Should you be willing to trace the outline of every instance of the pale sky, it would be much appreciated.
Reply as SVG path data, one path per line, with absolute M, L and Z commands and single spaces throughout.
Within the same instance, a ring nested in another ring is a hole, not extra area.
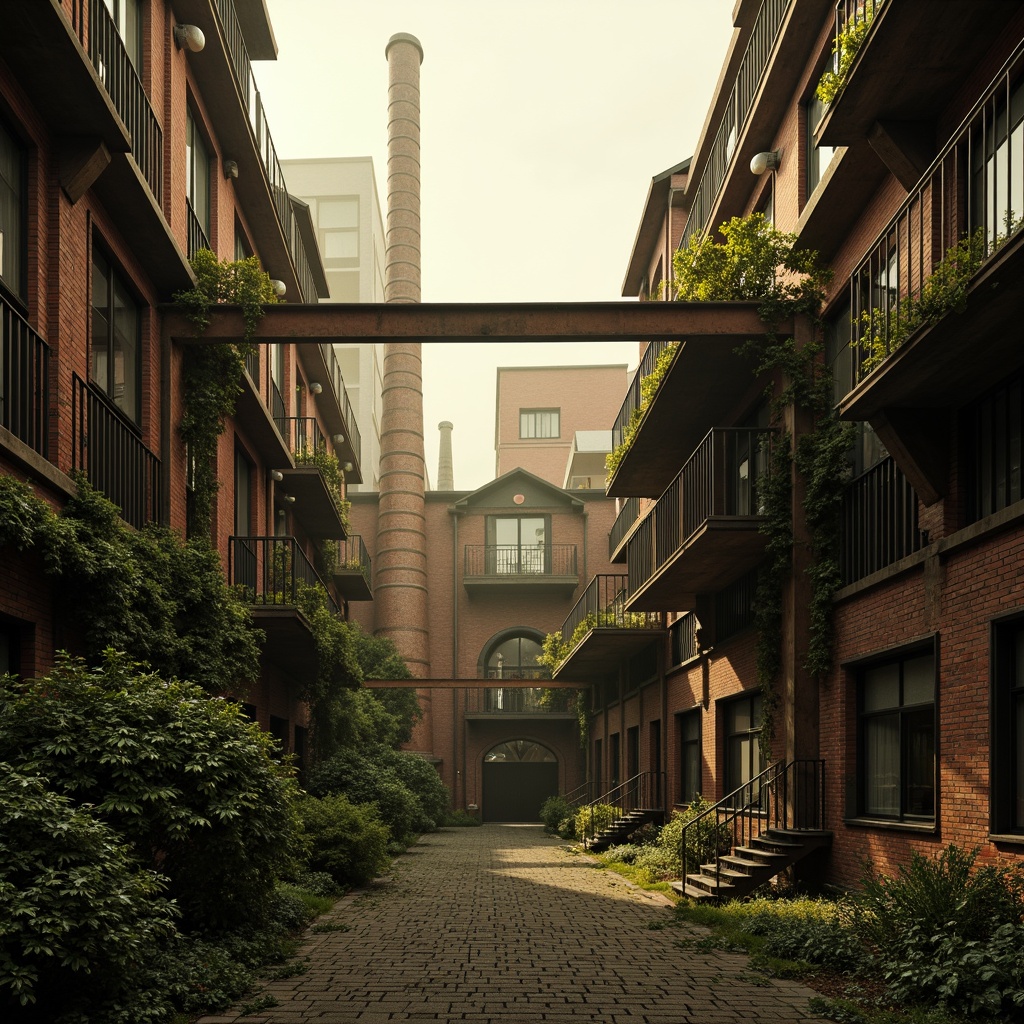
M 278 60 L 253 65 L 280 159 L 372 155 L 382 204 L 386 202 L 387 70 L 384 48 L 394 32 L 412 32 L 425 49 L 421 73 L 422 302 L 617 301 L 651 178 L 692 154 L 731 36 L 733 0 L 396 0 L 266 0 L 279 48 Z M 625 363 L 636 367 L 637 344 L 424 345 L 424 410 L 427 464 L 432 482 L 437 479 L 437 422 L 452 420 L 455 488 L 471 490 L 493 479 L 495 368 L 510 365 Z

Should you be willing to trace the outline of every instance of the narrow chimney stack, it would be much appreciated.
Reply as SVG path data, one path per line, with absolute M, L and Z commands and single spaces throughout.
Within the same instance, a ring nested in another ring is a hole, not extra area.
M 438 426 L 440 437 L 437 491 L 454 491 L 454 486 L 452 442 L 453 424 L 449 421 L 442 421 Z

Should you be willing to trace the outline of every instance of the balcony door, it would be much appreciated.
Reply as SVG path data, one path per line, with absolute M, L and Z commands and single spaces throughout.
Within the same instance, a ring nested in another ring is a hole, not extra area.
M 540 575 L 550 572 L 550 543 L 549 516 L 502 517 L 488 517 L 487 526 L 487 574 L 502 575 Z

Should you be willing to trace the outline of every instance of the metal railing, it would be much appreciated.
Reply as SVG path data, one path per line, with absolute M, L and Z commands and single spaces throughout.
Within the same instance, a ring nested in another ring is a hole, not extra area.
M 162 182 L 163 154 L 161 129 L 112 17 L 102 0 L 89 0 L 88 55 L 131 138 L 131 152 L 157 203 L 162 202 Z M 86 49 L 84 27 L 79 20 L 78 29 L 80 41 Z
M 530 576 L 577 576 L 577 545 L 559 544 L 550 546 L 504 545 L 466 545 L 464 555 L 464 576 L 483 576 L 500 578 Z
M 634 413 L 640 409 L 642 400 L 641 381 L 652 373 L 661 354 L 672 342 L 666 341 L 654 341 L 649 343 L 638 365 L 612 428 L 612 446 L 613 452 L 623 441 L 627 430 L 634 417 Z
M 796 759 L 788 763 L 776 762 L 683 825 L 681 841 L 682 880 L 690 873 L 700 871 L 703 864 L 714 864 L 716 885 L 721 880 L 721 858 L 771 829 L 812 831 L 823 829 L 825 820 L 825 763 L 823 759 Z
M 918 497 L 891 455 L 847 485 L 842 499 L 840 564 L 843 585 L 853 583 L 917 551 L 922 547 L 923 539 L 918 524 Z
M 336 549 L 336 555 L 334 564 L 328 567 L 328 571 L 333 574 L 345 571 L 360 572 L 367 584 L 371 585 L 372 573 L 371 559 L 360 535 L 351 535 L 342 540 L 335 541 Z
M 259 346 L 251 345 L 246 352 L 245 357 L 245 368 L 258 394 L 260 390 L 260 365 L 261 363 Z
M 561 629 L 563 644 L 578 643 L 590 628 L 622 628 L 659 629 L 664 627 L 664 612 L 629 612 L 626 608 L 628 578 L 626 574 L 598 574 L 590 582 L 563 623 Z
M 361 460 L 361 437 L 355 413 L 349 398 L 345 385 L 340 365 L 334 351 L 333 345 L 329 343 L 321 343 L 322 353 L 327 364 L 332 385 L 346 425 L 351 446 L 356 456 L 357 460 Z
M 563 795 L 563 798 L 570 807 L 576 809 L 594 800 L 600 792 L 600 783 L 596 780 L 590 780 Z
M 99 491 L 120 508 L 122 518 L 133 527 L 140 528 L 147 523 L 160 521 L 162 502 L 161 462 L 145 445 L 137 434 L 109 407 L 107 397 L 99 390 L 73 373 L 72 383 L 72 469 L 83 472 L 90 485 Z
M 640 499 L 636 497 L 630 497 L 625 500 L 616 517 L 609 534 L 609 558 L 614 554 L 639 517 L 640 511 Z
M 333 447 L 329 444 L 316 419 L 311 417 L 284 417 L 275 421 L 281 435 L 288 445 L 290 450 L 294 454 L 319 450 L 324 451 L 333 451 Z
M 616 820 L 638 810 L 664 810 L 665 772 L 642 772 L 582 805 L 591 812 L 582 817 L 583 833 L 577 837 L 588 845 L 601 831 Z M 610 822 L 606 820 L 606 816 L 596 810 L 604 805 L 613 808 L 613 816 Z
M 832 65 L 833 71 L 838 71 L 839 56 L 842 48 L 841 38 L 848 29 L 853 29 L 870 24 L 884 0 L 838 0 L 835 10 L 834 23 L 833 56 Z
M 770 446 L 774 428 L 715 428 L 710 431 L 637 528 L 627 547 L 627 563 L 630 594 L 639 589 L 688 544 L 711 517 L 758 518 L 761 514 L 758 479 L 771 465 Z
M 283 422 L 288 418 L 284 398 L 276 382 L 271 378 L 268 383 L 270 400 L 269 404 L 272 417 L 276 424 Z
M 671 655 L 670 663 L 674 666 L 683 664 L 698 656 L 699 650 L 697 635 L 698 623 L 694 612 L 688 612 L 672 623 L 669 628 Z
M 315 588 L 321 591 L 329 609 L 336 615 L 340 612 L 339 605 L 331 595 L 326 585 L 294 537 L 288 536 L 231 536 L 229 540 L 228 559 L 228 577 L 231 584 L 243 588 L 245 599 L 254 605 L 296 607 L 304 599 L 306 589 Z
M 575 691 L 548 691 L 541 687 L 497 687 L 490 689 L 467 690 L 465 712 L 473 714 L 534 714 L 541 715 L 573 713 L 573 707 L 567 698 L 559 700 L 558 695 L 563 693 L 575 696 Z M 554 699 L 550 696 L 545 698 L 545 694 L 554 694 Z
M 749 117 L 780 28 L 792 0 L 764 0 L 757 16 L 703 173 L 693 196 L 688 217 L 678 248 L 685 250 L 693 233 L 705 233 L 712 227 L 709 220 Z
M 1024 44 L 1018 46 L 975 106 L 870 247 L 850 278 L 855 385 L 869 375 L 904 341 L 908 326 L 934 322 L 948 311 L 948 302 L 930 300 L 931 278 L 953 246 L 962 241 L 964 248 L 943 268 L 955 277 L 964 278 L 964 261 L 974 273 L 1021 227 L 1024 211 Z M 944 280 L 940 290 L 949 291 L 952 282 Z
M 0 295 L 0 425 L 45 458 L 49 456 L 49 389 L 48 385 L 49 347 L 14 307 Z
M 186 197 L 187 225 L 187 256 L 191 260 L 200 249 L 210 250 L 211 248 L 205 229 L 194 209 L 190 200 Z

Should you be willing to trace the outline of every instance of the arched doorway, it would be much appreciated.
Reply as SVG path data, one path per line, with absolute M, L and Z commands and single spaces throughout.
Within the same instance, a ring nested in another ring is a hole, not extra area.
M 483 794 L 483 818 L 489 822 L 538 822 L 541 806 L 547 798 L 558 794 L 558 763 L 556 755 L 544 745 L 528 739 L 513 739 L 497 744 L 485 753 L 482 772 Z

